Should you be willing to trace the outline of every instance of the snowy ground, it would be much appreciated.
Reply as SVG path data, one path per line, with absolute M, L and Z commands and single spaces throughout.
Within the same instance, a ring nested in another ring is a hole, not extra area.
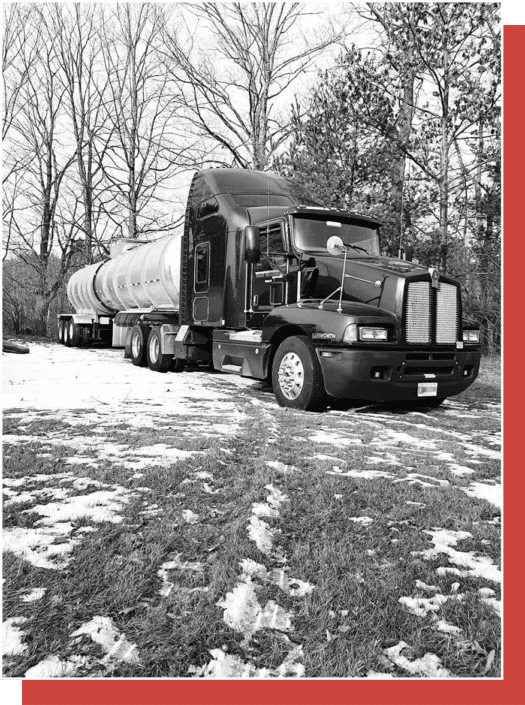
M 170 525 L 196 541 L 220 521 L 216 545 L 188 557 L 177 551 L 161 555 L 147 580 L 156 581 L 154 593 L 168 608 L 175 598 L 201 600 L 237 643 L 236 651 L 210 639 L 204 653 L 190 658 L 183 673 L 199 677 L 299 677 L 318 674 L 306 640 L 301 640 L 301 617 L 324 591 L 322 576 L 299 560 L 302 545 L 293 524 L 304 495 L 312 477 L 319 483 L 311 502 L 312 517 L 342 515 L 349 534 L 356 532 L 374 569 L 393 560 L 387 551 L 397 551 L 404 532 L 411 532 L 409 558 L 437 578 L 430 583 L 406 577 L 411 594 L 399 594 L 392 607 L 447 638 L 455 654 L 474 654 L 484 662 L 475 675 L 490 675 L 495 649 L 472 637 L 461 618 L 450 620 L 475 600 L 499 616 L 501 572 L 496 558 L 501 510 L 499 404 L 497 398 L 460 397 L 431 412 L 398 413 L 378 407 L 309 414 L 279 410 L 273 395 L 251 380 L 199 371 L 161 374 L 133 366 L 118 350 L 66 348 L 55 344 L 33 344 L 29 355 L 3 355 L 4 465 L 10 471 L 4 481 L 4 507 L 14 518 L 4 532 L 4 550 L 28 567 L 31 580 L 11 596 L 9 613 L 4 614 L 4 663 L 11 674 L 30 678 L 113 674 L 116 668 L 144 668 L 149 642 L 136 643 L 116 625 L 117 613 L 93 614 L 72 624 L 59 650 L 45 653 L 32 645 L 32 631 L 55 596 L 51 594 L 57 575 L 67 575 L 81 553 L 105 527 L 152 527 L 167 520 L 166 500 L 177 518 Z M 451 677 L 458 675 L 442 656 L 410 644 L 402 633 L 392 638 L 397 644 L 380 647 L 375 661 L 357 673 L 362 677 Z M 228 546 L 226 519 L 238 506 L 244 547 L 223 555 L 232 577 L 210 575 L 209 558 Z M 328 596 L 323 619 L 340 621 L 335 638 L 330 626 L 315 633 L 342 650 L 353 611 Z M 266 661 L 254 655 L 265 634 L 272 634 L 280 656 Z M 248 483 L 252 466 L 256 481 L 240 490 L 238 505 L 226 504 L 233 477 Z M 404 507 L 376 506 L 377 488 L 390 487 Z M 158 490 L 174 470 L 185 474 L 178 492 Z M 314 507 L 321 492 L 335 502 L 333 510 Z M 31 453 L 38 470 L 31 472 L 17 460 Z M 474 510 L 466 523 L 458 516 L 472 499 Z M 99 649 L 96 661 L 82 645 L 87 641 Z M 383 521 L 389 548 L 376 533 Z M 354 587 L 364 583 L 359 570 L 351 575 Z M 335 660 L 332 675 L 340 674 Z

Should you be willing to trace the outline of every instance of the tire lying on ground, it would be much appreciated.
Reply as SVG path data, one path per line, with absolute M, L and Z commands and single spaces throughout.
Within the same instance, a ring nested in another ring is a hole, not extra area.
M 21 354 L 25 354 L 29 353 L 29 348 L 25 346 L 19 344 L 8 342 L 3 342 L 3 352 Z

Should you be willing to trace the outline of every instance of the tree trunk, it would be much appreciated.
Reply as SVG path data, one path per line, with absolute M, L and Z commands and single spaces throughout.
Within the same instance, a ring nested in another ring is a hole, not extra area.
M 445 36 L 444 42 L 443 55 L 443 85 L 441 99 L 442 108 L 441 123 L 440 175 L 439 176 L 439 223 L 441 238 L 441 260 L 440 265 L 446 272 L 448 260 L 448 209 L 449 187 L 449 88 L 448 65 L 448 49 Z

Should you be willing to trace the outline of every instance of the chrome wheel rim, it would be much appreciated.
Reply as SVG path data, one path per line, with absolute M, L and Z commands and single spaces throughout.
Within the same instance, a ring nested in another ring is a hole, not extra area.
M 62 321 L 60 321 L 59 324 L 58 329 L 58 333 L 59 341 L 61 342 L 63 341 L 64 333 L 64 329 Z
M 152 363 L 156 363 L 159 355 L 159 339 L 155 336 L 150 340 L 149 345 L 149 353 L 150 359 Z
M 280 388 L 284 396 L 289 400 L 295 400 L 300 394 L 304 385 L 304 366 L 299 356 L 293 352 L 289 352 L 283 358 L 280 363 L 278 371 L 278 379 Z
M 140 350 L 140 342 L 138 333 L 134 333 L 132 337 L 131 347 L 132 349 L 132 353 L 135 358 L 138 358 Z

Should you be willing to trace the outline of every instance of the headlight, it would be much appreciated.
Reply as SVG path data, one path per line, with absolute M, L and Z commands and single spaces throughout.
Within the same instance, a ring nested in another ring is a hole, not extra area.
M 463 330 L 463 341 L 467 343 L 472 343 L 479 344 L 480 338 L 480 330 Z
M 362 341 L 388 341 L 388 333 L 387 329 L 383 328 L 365 327 L 359 327 L 359 339 Z

